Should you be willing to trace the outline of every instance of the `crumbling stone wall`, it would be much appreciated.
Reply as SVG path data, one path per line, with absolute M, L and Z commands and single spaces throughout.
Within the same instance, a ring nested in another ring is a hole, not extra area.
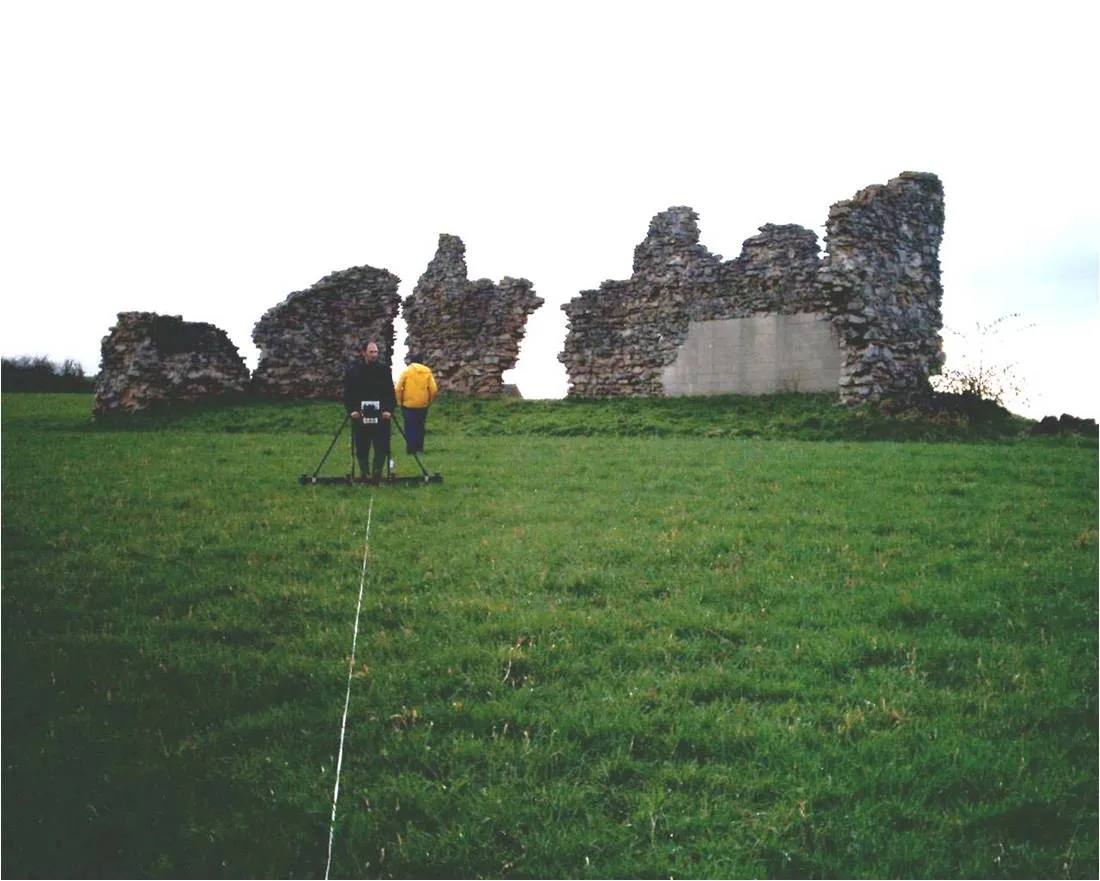
M 505 277 L 497 285 L 486 279 L 468 280 L 464 242 L 456 236 L 441 233 L 436 253 L 403 305 L 409 352 L 420 356 L 432 369 L 442 391 L 477 396 L 498 396 L 509 391 L 502 383 L 502 373 L 515 366 L 528 315 L 544 302 L 535 294 L 530 280 Z
M 815 320 L 796 322 L 804 328 L 823 321 L 832 322 L 840 367 L 837 387 L 843 402 L 908 398 L 921 393 L 942 362 L 939 333 L 942 326 L 938 255 L 943 223 L 943 190 L 934 174 L 904 173 L 886 185 L 866 188 L 849 201 L 833 205 L 827 227 L 830 253 L 821 261 L 816 234 L 798 225 L 766 225 L 745 242 L 738 258 L 724 262 L 699 243 L 698 215 L 688 206 L 673 207 L 653 218 L 646 239 L 636 247 L 632 278 L 605 282 L 596 291 L 585 291 L 562 307 L 568 316 L 569 330 L 560 359 L 569 374 L 571 397 L 656 396 L 667 394 L 666 381 L 693 324 L 772 315 L 811 315 Z M 834 359 L 826 354 L 817 360 L 831 365 Z
M 933 174 L 905 172 L 885 185 L 873 185 L 832 206 L 826 228 L 827 252 L 819 278 L 845 340 L 845 357 L 838 391 L 844 403 L 890 400 L 906 404 L 927 394 L 929 377 L 941 371 L 944 358 L 942 347 L 942 292 L 938 254 L 944 226 L 944 196 L 941 181 Z
M 561 360 L 569 373 L 571 397 L 603 397 L 721 390 L 729 365 L 698 353 L 739 346 L 747 354 L 737 365 L 744 387 L 798 386 L 804 373 L 815 384 L 836 370 L 838 395 L 846 403 L 912 400 L 928 393 L 928 378 L 942 368 L 942 292 L 938 254 L 944 223 L 943 188 L 935 175 L 907 171 L 886 184 L 868 187 L 829 209 L 825 258 L 820 260 L 816 234 L 800 226 L 767 224 L 744 243 L 739 257 L 726 262 L 699 243 L 698 215 L 688 206 L 673 207 L 653 217 L 646 237 L 635 249 L 631 279 L 605 282 L 562 306 L 570 323 Z M 527 279 L 468 280 L 462 239 L 443 233 L 436 254 L 404 304 L 409 348 L 431 366 L 443 390 L 481 396 L 506 394 L 502 373 L 515 366 L 527 319 L 543 302 Z M 375 338 L 392 364 L 400 280 L 385 270 L 364 266 L 333 273 L 267 311 L 252 330 L 261 357 L 250 388 L 265 395 L 288 398 L 338 397 L 345 367 L 365 338 Z M 219 329 L 150 313 L 120 313 L 119 324 L 105 340 L 95 412 L 143 408 L 171 400 L 193 400 L 243 391 L 248 374 L 235 348 Z M 758 351 L 780 360 L 796 350 L 802 359 L 759 370 Z M 699 334 L 701 324 L 726 324 Z
M 759 234 L 745 241 L 740 257 L 726 262 L 699 243 L 698 215 L 689 207 L 679 205 L 657 215 L 652 219 L 646 239 L 636 247 L 631 280 L 604 282 L 597 291 L 585 291 L 562 307 L 568 316 L 570 328 L 559 360 L 566 365 L 572 397 L 657 396 L 665 394 L 664 372 L 675 361 L 692 323 L 753 316 L 760 314 L 811 312 L 822 309 L 823 292 L 816 283 L 818 263 L 816 234 L 797 225 L 764 225 Z
M 693 320 L 740 318 L 766 314 L 796 314 L 827 311 L 826 299 L 817 282 L 819 266 L 819 245 L 815 232 L 795 224 L 766 224 L 759 228 L 759 234 L 743 241 L 741 255 L 721 266 L 718 296 L 706 291 L 693 315 Z
M 570 378 L 570 395 L 580 397 L 649 396 L 662 394 L 660 368 L 674 360 L 677 349 L 687 334 L 692 308 L 698 308 L 716 292 L 721 258 L 699 244 L 698 215 L 688 206 L 672 207 L 652 219 L 646 238 L 635 248 L 632 277 L 625 281 L 604 281 L 598 290 L 585 291 L 562 307 L 568 316 L 570 329 L 558 360 L 565 364 Z
M 396 338 L 394 323 L 400 307 L 399 278 L 388 271 L 367 266 L 359 266 L 330 274 L 306 290 L 292 293 L 281 303 L 268 310 L 254 326 L 252 337 L 261 354 L 253 378 L 253 387 L 258 393 L 278 398 L 339 398 L 345 368 L 358 354 L 360 342 L 367 339 L 376 339 L 386 361 L 391 361 Z
M 250 378 L 247 366 L 225 332 L 210 324 L 186 322 L 179 316 L 167 316 L 149 312 L 118 313 L 118 322 L 102 340 L 100 369 L 96 383 L 93 410 L 94 416 L 154 409 L 173 402 L 190 402 L 239 394 L 246 390 Z

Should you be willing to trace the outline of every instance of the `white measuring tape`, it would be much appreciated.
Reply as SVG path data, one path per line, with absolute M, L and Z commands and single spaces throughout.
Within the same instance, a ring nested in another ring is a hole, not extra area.
M 360 585 L 352 639 L 346 698 L 341 725 L 338 754 L 336 766 L 334 791 L 332 799 L 332 809 L 328 847 L 328 853 L 324 878 L 328 879 L 331 865 L 338 797 L 347 719 L 355 661 L 355 656 L 361 609 L 368 562 L 371 519 L 374 497 L 372 492 L 370 497 Z

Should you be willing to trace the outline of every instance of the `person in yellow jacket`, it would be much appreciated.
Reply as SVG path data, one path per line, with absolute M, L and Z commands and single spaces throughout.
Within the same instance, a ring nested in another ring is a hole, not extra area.
M 404 419 L 407 451 L 410 455 L 424 452 L 425 429 L 428 409 L 438 394 L 438 386 L 431 369 L 422 363 L 419 355 L 410 354 L 406 359 L 407 365 L 396 383 L 395 390 L 397 403 L 401 406 Z

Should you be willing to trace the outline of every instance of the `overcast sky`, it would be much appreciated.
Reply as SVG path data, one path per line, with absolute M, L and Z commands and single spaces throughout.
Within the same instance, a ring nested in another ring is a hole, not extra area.
M 6 0 L 0 6 L 0 91 L 3 111 L 0 278 L 2 355 L 71 358 L 96 373 L 100 344 L 121 311 L 153 311 L 224 328 L 251 368 L 257 363 L 251 328 L 267 309 L 333 271 L 367 264 L 399 275 L 401 297 L 409 295 L 445 231 L 463 238 L 471 278 L 527 277 L 547 304 L 531 317 L 513 380 L 528 398 L 565 394 L 563 303 L 608 279 L 625 279 L 653 215 L 676 204 L 698 211 L 702 245 L 730 260 L 763 223 L 798 223 L 823 235 L 830 205 L 907 170 L 936 173 L 946 188 L 946 226 L 941 255 L 948 367 L 982 351 L 987 362 L 1012 368 L 1030 402 L 1012 401 L 1017 413 L 1098 416 L 1097 17 L 1082 2 L 1027 4 L 945 3 L 529 2 L 157 2 Z M 977 327 L 1019 313 L 984 337 Z

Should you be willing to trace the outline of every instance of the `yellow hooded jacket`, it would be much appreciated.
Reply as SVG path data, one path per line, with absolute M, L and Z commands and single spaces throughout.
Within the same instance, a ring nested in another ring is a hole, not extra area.
M 409 364 L 401 374 L 395 386 L 397 403 L 403 407 L 416 408 L 427 408 L 434 400 L 438 393 L 438 387 L 434 376 L 429 368 L 425 365 L 414 362 Z

